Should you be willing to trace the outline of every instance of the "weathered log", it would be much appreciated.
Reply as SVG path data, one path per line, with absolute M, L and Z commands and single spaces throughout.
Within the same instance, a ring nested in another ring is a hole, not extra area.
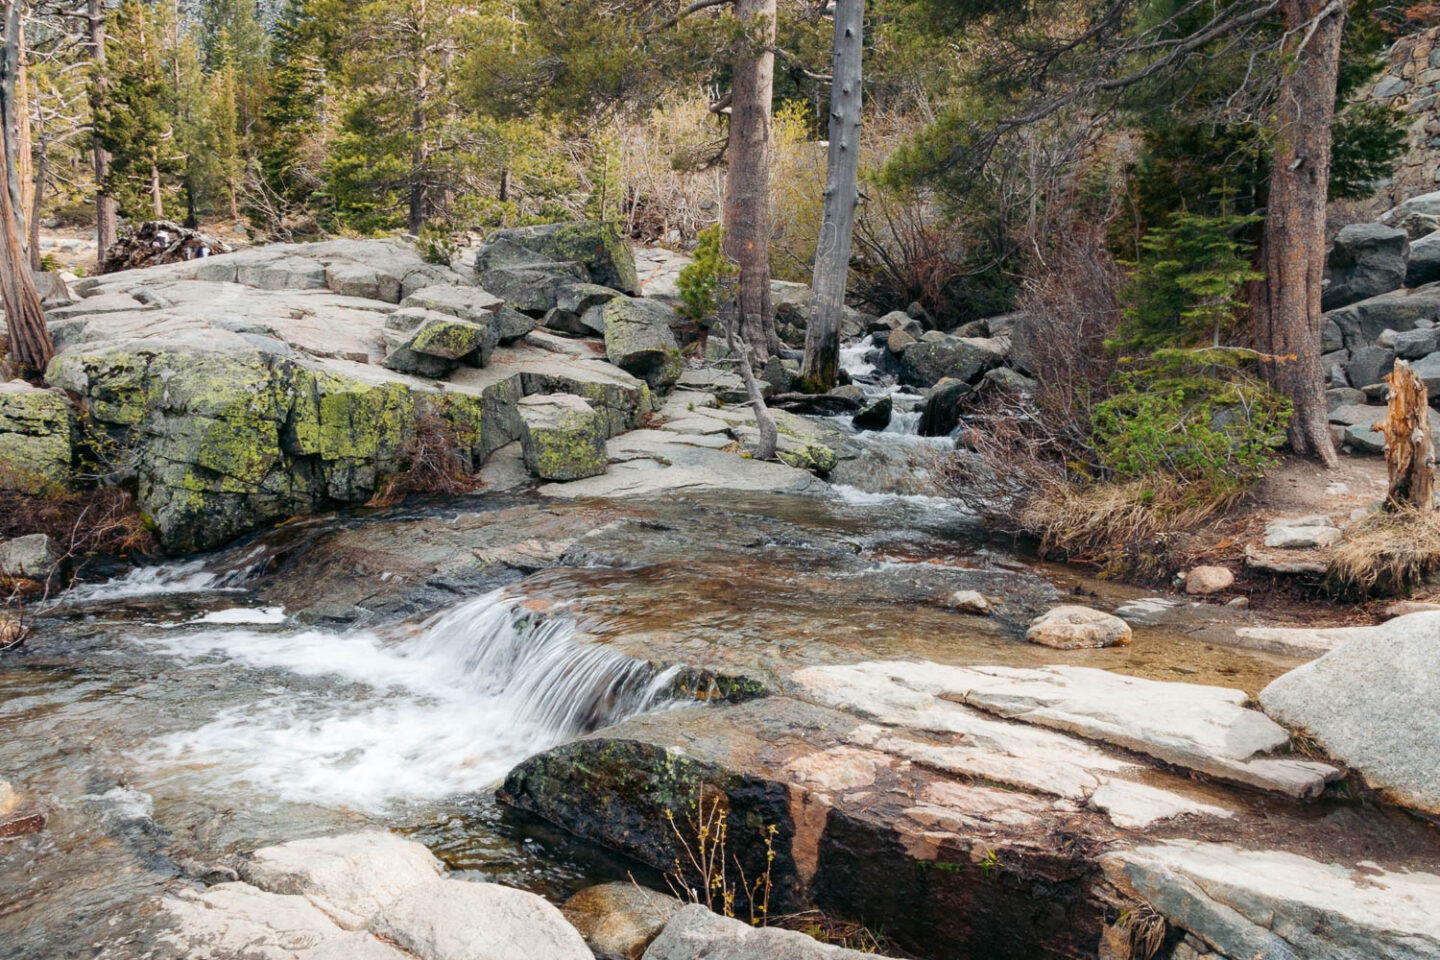
M 1390 385 L 1387 418 L 1372 427 L 1385 436 L 1385 453 L 1389 475 L 1389 488 L 1386 500 L 1386 509 L 1393 510 L 1409 507 L 1426 511 L 1433 510 L 1433 485 L 1434 446 L 1430 426 L 1427 388 L 1405 360 L 1396 360 L 1394 371 L 1383 379 Z

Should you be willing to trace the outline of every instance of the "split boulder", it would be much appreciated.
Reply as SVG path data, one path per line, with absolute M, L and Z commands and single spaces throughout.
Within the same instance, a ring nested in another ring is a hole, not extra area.
M 605 419 L 582 398 L 568 394 L 526 396 L 518 405 L 522 427 L 521 438 L 524 461 L 531 473 L 545 480 L 566 481 L 596 476 L 605 472 L 608 460 L 606 448 L 607 431 Z

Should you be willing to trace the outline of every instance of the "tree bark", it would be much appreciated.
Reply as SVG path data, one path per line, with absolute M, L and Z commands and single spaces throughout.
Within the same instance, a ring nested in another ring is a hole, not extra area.
M 152 158 L 149 177 L 149 190 L 152 210 L 155 220 L 164 219 L 164 214 L 160 172 L 157 159 Z
M 32 137 L 27 69 L 28 58 L 25 37 L 25 14 L 22 6 L 18 33 L 18 45 L 16 105 L 17 128 L 16 147 L 16 168 L 18 193 L 17 226 L 28 248 L 30 231 L 28 226 L 34 204 L 33 141 Z
M 29 231 L 28 245 L 29 261 L 32 269 L 39 270 L 41 265 L 40 242 L 40 223 L 43 207 L 45 185 L 48 178 L 48 143 L 43 134 L 35 142 L 34 181 L 31 193 L 31 214 L 28 225 Z
M 1408 507 L 1424 511 L 1434 510 L 1434 449 L 1429 420 L 1428 392 L 1424 382 L 1404 360 L 1397 360 L 1393 372 L 1385 378 L 1389 386 L 1387 418 L 1372 428 L 1385 436 L 1385 453 L 1389 477 L 1389 487 L 1385 505 L 1389 511 Z
M 1267 380 L 1292 401 L 1293 412 L 1289 430 L 1290 445 L 1298 455 L 1315 457 L 1331 467 L 1339 464 L 1328 423 L 1321 355 L 1321 298 L 1325 251 L 1324 233 L 1337 73 L 1345 10 L 1344 0 L 1280 0 L 1287 34 L 1285 49 L 1288 61 L 1280 85 L 1278 145 L 1272 163 L 1264 252 L 1267 277 L 1257 305 L 1257 338 L 1259 349 L 1274 358 L 1265 364 Z
M 834 53 L 826 184 L 820 233 L 813 273 L 811 309 L 807 324 L 804 357 L 796 388 L 804 393 L 821 393 L 834 387 L 838 379 L 841 330 L 849 263 L 858 199 L 858 157 L 862 107 L 862 68 L 864 0 L 837 0 L 835 7 Z
M 53 354 L 53 346 L 19 232 L 11 191 L 8 187 L 0 188 L 0 301 L 4 308 L 11 360 L 31 374 L 42 374 Z M 13 157 L 17 132 L 15 85 L 19 62 L 19 0 L 6 0 L 4 5 L 5 37 L 0 52 L 0 156 Z
M 102 146 L 98 132 L 92 135 L 92 155 L 95 178 L 97 265 L 104 260 L 106 253 L 117 239 L 118 208 L 115 200 L 105 192 L 105 182 L 108 178 L 110 166 L 110 153 Z M 93 66 L 98 71 L 106 64 L 106 37 L 105 22 L 106 10 L 104 0 L 87 0 L 88 38 Z
M 769 148 L 774 66 L 774 55 L 769 49 L 775 41 L 776 0 L 735 0 L 735 14 L 751 34 L 733 65 L 728 165 L 723 222 L 725 230 L 725 253 L 740 266 L 739 289 L 740 320 L 753 365 L 759 366 L 780 349 L 772 312 L 768 247 L 770 227 L 769 204 Z
M 751 361 L 752 350 L 738 330 L 744 325 L 735 321 L 739 306 L 738 283 L 728 279 L 721 282 L 717 305 L 720 320 L 725 331 L 730 352 L 738 360 L 740 372 L 756 418 L 758 440 L 751 456 L 757 460 L 767 461 L 775 458 L 778 442 L 778 428 L 766 404 Z

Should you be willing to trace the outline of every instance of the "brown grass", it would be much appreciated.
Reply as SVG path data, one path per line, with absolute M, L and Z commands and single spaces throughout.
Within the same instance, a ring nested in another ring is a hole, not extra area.
M 1041 554 L 1060 556 L 1071 561 L 1095 564 L 1108 571 L 1126 570 L 1143 575 L 1153 575 L 1166 565 L 1168 536 L 1190 530 L 1222 513 L 1234 501 L 1195 497 L 1186 487 L 1157 478 L 1144 482 L 1078 484 L 1052 480 L 1029 495 L 1015 516 L 1022 529 L 1039 537 Z
M 471 492 L 483 485 L 477 473 L 471 473 L 468 452 L 475 438 L 438 411 L 429 410 L 422 413 L 417 420 L 415 437 L 409 450 L 405 469 L 387 478 L 380 490 L 366 505 L 374 507 L 392 506 L 411 493 L 455 496 Z
M 1394 512 L 1381 513 L 1361 521 L 1353 528 L 1347 540 L 1335 549 L 1327 577 L 1328 585 L 1340 595 L 1365 597 L 1408 593 L 1440 568 L 1440 512 L 1408 508 Z
M 69 491 L 56 487 L 37 496 L 8 490 L 0 496 L 0 537 L 10 538 L 39 533 L 48 534 L 59 551 L 72 554 L 95 552 L 121 556 L 140 555 L 149 556 L 157 553 L 157 545 L 126 490 L 114 487 Z M 9 486 L 0 476 L 0 490 Z

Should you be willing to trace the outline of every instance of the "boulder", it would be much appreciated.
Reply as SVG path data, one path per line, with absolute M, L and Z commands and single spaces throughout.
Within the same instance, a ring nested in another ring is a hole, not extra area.
M 1373 429 L 1374 425 L 1385 420 L 1388 408 L 1381 405 L 1342 404 L 1328 412 L 1329 422 L 1343 428 L 1342 441 L 1358 453 L 1382 454 L 1384 447 L 1384 435 Z M 1412 365 L 1423 381 L 1428 376 L 1437 378 L 1436 386 L 1440 388 L 1440 365 L 1424 366 L 1426 359 Z M 1440 413 L 1432 408 L 1428 411 L 1432 434 L 1440 442 Z M 1440 355 L 1435 356 L 1440 361 Z
M 893 411 L 893 399 L 891 395 L 886 394 L 854 415 L 852 419 L 852 425 L 861 430 L 883 431 L 889 426 Z
M 1027 630 L 1026 639 L 1030 642 L 1061 649 L 1094 648 L 1128 644 L 1132 638 L 1132 630 L 1126 622 L 1118 617 L 1089 607 L 1074 605 L 1063 605 L 1052 609 L 1034 620 Z
M 474 323 L 487 324 L 505 303 L 502 299 L 479 287 L 442 284 L 422 288 L 407 296 L 398 304 L 402 308 L 419 308 L 444 314 Z
M 1380 216 L 1379 221 L 1383 224 L 1408 230 L 1412 239 L 1423 236 L 1440 228 L 1440 191 L 1409 198 Z
M 1342 228 L 1337 235 L 1328 259 L 1331 279 L 1322 296 L 1322 309 L 1331 310 L 1395 290 L 1405 284 L 1409 246 L 1406 231 L 1378 223 L 1359 223 Z
M 789 960 L 872 960 L 876 955 L 824 944 L 799 932 L 769 927 L 756 927 L 735 919 L 723 917 L 698 904 L 693 904 L 680 911 L 643 954 L 645 960 Z
M 1326 391 L 1327 410 L 1334 410 L 1343 406 L 1365 405 L 1368 401 L 1365 393 L 1361 390 L 1349 387 L 1333 388 Z
M 74 298 L 65 280 L 58 272 L 40 270 L 32 272 L 37 294 L 40 299 L 42 307 L 46 309 L 68 305 L 74 302 Z
M 1206 596 L 1221 592 L 1230 588 L 1234 583 L 1234 575 L 1228 568 L 1217 566 L 1198 566 L 1188 572 L 1185 582 L 1185 589 L 1188 594 Z
M 599 960 L 638 960 L 671 919 L 684 910 L 685 904 L 673 897 L 645 889 L 632 882 L 611 882 L 588 887 L 573 895 L 561 908 L 563 916 L 578 932 Z
M 444 875 L 444 867 L 422 844 L 382 831 L 366 831 L 335 836 L 298 840 L 259 849 L 240 865 L 239 874 L 247 883 L 269 893 L 304 896 L 345 930 L 363 930 L 391 901 L 413 887 L 431 882 Z
M 593 307 L 600 306 L 625 295 L 616 290 L 591 283 L 572 283 L 561 286 L 556 293 L 556 308 L 581 317 Z M 603 335 L 603 328 L 591 330 L 596 335 Z
M 1205 956 L 1280 960 L 1356 960 L 1361 957 L 1418 960 L 1440 957 L 1440 913 L 1434 909 L 1440 876 L 1411 870 L 1387 870 L 1370 861 L 1352 865 L 1324 862 L 1291 852 L 1193 840 L 1177 839 L 1119 849 L 1100 858 L 1105 877 L 1123 894 L 1144 902 L 1171 924 L 1189 932 L 1217 952 Z
M 1271 521 L 1266 528 L 1264 546 L 1274 549 L 1313 549 L 1333 546 L 1343 539 L 1343 534 L 1326 516 L 1294 519 L 1283 518 Z
M 603 328 L 606 354 L 611 363 L 644 380 L 654 389 L 667 389 L 676 382 L 684 366 L 670 323 L 675 311 L 663 304 L 654 301 L 630 298 L 619 298 L 590 309 L 582 320 L 587 326 Z
M 907 330 L 898 328 L 890 331 L 885 341 L 886 347 L 892 355 L 902 356 L 907 348 L 919 339 Z
M 1440 814 L 1440 676 L 1436 670 L 1436 638 L 1440 636 L 1440 613 L 1420 611 L 1350 635 L 1318 659 L 1277 678 L 1260 693 L 1260 704 L 1271 716 L 1314 737 L 1330 755 L 1359 771 L 1370 785 L 1404 806 L 1432 815 Z
M 428 311 L 429 316 L 414 331 L 402 337 L 386 338 L 393 346 L 382 363 L 388 369 L 437 379 L 446 376 L 461 365 L 483 366 L 497 342 L 488 316 L 478 323 Z
M 1036 381 L 1009 367 L 1002 366 L 991 369 L 984 374 L 979 385 L 980 390 L 987 393 L 998 392 L 1013 394 L 1025 394 L 1034 390 L 1038 385 Z
M 49 535 L 37 533 L 0 541 L 0 575 L 11 579 L 21 578 L 44 582 L 53 574 L 59 559 L 59 553 Z
M 370 923 L 370 932 L 424 960 L 593 960 L 593 955 L 578 932 L 565 920 L 559 909 L 536 894 L 492 883 L 437 879 L 406 889 Z
M 1420 359 L 1440 349 L 1440 329 L 1433 326 L 1425 327 L 1417 327 L 1413 330 L 1395 333 L 1391 343 L 1397 357 L 1409 360 Z
M 1440 280 L 1440 231 L 1433 231 L 1418 239 L 1412 240 L 1404 284 L 1409 287 L 1417 287 Z
M 1378 346 L 1368 346 L 1356 349 L 1345 368 L 1348 381 L 1353 387 L 1362 388 L 1370 384 L 1378 383 L 1393 370 L 1396 354 L 1393 350 Z
M 66 397 L 59 392 L 41 389 L 19 379 L 0 384 L 0 489 L 37 494 L 65 486 L 70 477 L 75 431 L 72 409 Z
M 640 296 L 642 291 L 637 271 L 634 251 L 614 223 L 581 221 L 506 229 L 491 234 L 488 242 L 508 241 L 525 248 L 551 261 L 576 263 L 582 266 L 583 275 L 580 279 L 633 296 Z
M 586 275 L 581 265 L 570 263 L 532 262 L 521 264 L 513 263 L 488 267 L 477 274 L 484 289 L 501 298 L 515 309 L 540 316 L 556 307 L 559 293 L 562 288 L 584 280 Z
M 1338 333 L 1341 346 L 1352 350 L 1373 344 L 1376 338 L 1386 329 L 1402 332 L 1414 329 L 1418 320 L 1434 320 L 1440 316 L 1440 282 L 1413 289 L 1400 289 L 1330 311 L 1323 316 L 1323 328 L 1332 331 L 1324 336 L 1328 344 Z
M 921 341 L 907 346 L 901 358 L 900 382 L 911 386 L 930 387 L 947 377 L 971 384 L 987 370 L 1003 362 L 1009 348 L 1009 341 L 1002 338 L 944 338 L 929 342 Z
M 961 414 L 968 400 L 975 392 L 975 388 L 960 380 L 944 378 L 926 393 L 918 430 L 923 437 L 947 436 L 954 431 L 959 424 Z
M 991 609 L 989 601 L 982 593 L 972 590 L 960 590 L 951 594 L 948 599 L 949 605 L 961 612 L 982 615 L 988 615 Z
M 526 396 L 518 405 L 522 427 L 521 440 L 525 464 L 532 474 L 547 480 L 567 481 L 596 476 L 605 472 L 608 459 L 606 448 L 607 431 L 605 420 L 582 398 L 568 394 Z

